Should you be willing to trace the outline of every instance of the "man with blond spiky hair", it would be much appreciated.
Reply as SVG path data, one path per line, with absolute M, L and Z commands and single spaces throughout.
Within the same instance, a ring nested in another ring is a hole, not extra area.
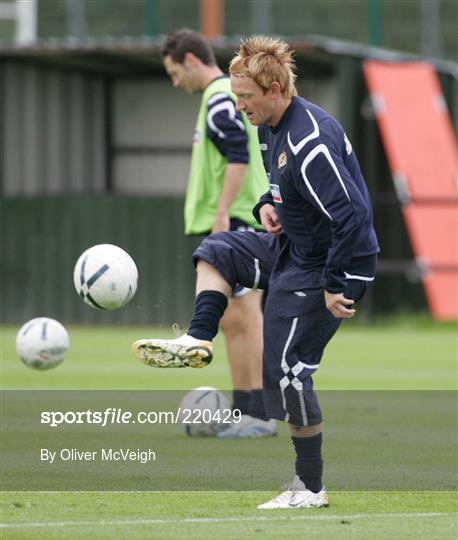
M 289 489 L 257 508 L 262 509 L 323 507 L 329 503 L 322 481 L 322 416 L 312 379 L 319 366 L 325 347 L 340 325 L 342 319 L 355 316 L 354 304 L 362 297 L 375 274 L 378 245 L 374 228 L 370 197 L 354 151 L 341 125 L 325 111 L 297 94 L 295 87 L 294 61 L 290 47 L 281 40 L 262 36 L 255 36 L 242 42 L 239 52 L 230 65 L 231 84 L 238 110 L 245 113 L 252 125 L 259 126 L 259 142 L 271 188 L 261 198 L 252 212 L 267 232 L 263 234 L 247 232 L 223 232 L 207 237 L 193 255 L 197 270 L 197 294 L 195 311 L 187 334 L 175 340 L 142 340 L 134 344 L 134 350 L 158 365 L 204 365 L 211 360 L 212 344 L 232 286 L 236 283 L 269 291 L 264 312 L 264 350 L 263 395 L 268 417 L 288 422 L 296 455 L 294 479 Z M 206 302 L 198 301 L 205 292 Z

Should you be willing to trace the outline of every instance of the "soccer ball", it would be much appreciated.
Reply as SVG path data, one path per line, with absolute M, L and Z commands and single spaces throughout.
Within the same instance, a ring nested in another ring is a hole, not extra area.
M 57 366 L 62 362 L 69 347 L 69 337 L 67 332 L 63 325 L 54 319 L 43 317 L 39 317 L 31 320 L 24 324 L 19 331 L 16 338 L 16 351 L 25 365 L 31 368 L 41 370 L 46 370 Z
M 212 387 L 199 387 L 192 390 L 185 395 L 180 404 L 180 419 L 187 435 L 197 437 L 203 437 L 216 436 L 218 432 L 228 428 L 231 417 L 230 415 L 231 407 L 229 401 L 223 393 Z
M 127 304 L 134 295 L 137 288 L 138 272 L 134 261 L 125 251 L 115 245 L 107 244 L 100 244 L 87 249 L 79 258 L 75 265 L 73 278 L 75 287 L 78 294 L 88 305 L 98 309 L 111 310 L 119 308 Z

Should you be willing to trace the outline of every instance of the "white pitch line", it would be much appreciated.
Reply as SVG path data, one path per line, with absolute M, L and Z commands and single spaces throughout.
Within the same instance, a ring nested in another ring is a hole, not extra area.
M 178 524 L 194 524 L 238 522 L 242 521 L 246 522 L 255 521 L 265 522 L 272 521 L 290 521 L 294 520 L 311 521 L 348 520 L 355 519 L 393 517 L 412 518 L 451 516 L 456 514 L 452 512 L 443 512 L 439 513 L 391 513 L 369 514 L 329 515 L 307 516 L 258 516 L 218 518 L 188 518 L 172 520 L 173 519 L 153 519 L 119 520 L 83 521 L 49 522 L 23 523 L 6 523 L 0 524 L 0 528 L 14 528 L 55 527 L 107 525 L 139 525 Z

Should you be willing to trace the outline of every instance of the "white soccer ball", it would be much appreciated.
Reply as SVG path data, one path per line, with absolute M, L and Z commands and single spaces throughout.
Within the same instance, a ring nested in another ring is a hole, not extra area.
M 127 304 L 134 295 L 137 288 L 138 272 L 135 263 L 128 253 L 117 246 L 109 244 L 100 244 L 87 249 L 79 258 L 75 265 L 73 278 L 75 287 L 78 294 L 88 305 L 98 309 L 111 310 L 119 308 Z
M 216 436 L 218 432 L 228 428 L 231 417 L 231 407 L 229 401 L 223 393 L 212 387 L 199 387 L 192 390 L 185 395 L 180 404 L 180 419 L 186 434 L 190 436 L 203 437 Z
M 31 320 L 24 324 L 19 331 L 16 338 L 16 351 L 25 365 L 31 368 L 41 370 L 46 370 L 57 366 L 62 362 L 69 347 L 69 337 L 67 332 L 63 325 L 54 319 L 43 317 L 39 317 Z

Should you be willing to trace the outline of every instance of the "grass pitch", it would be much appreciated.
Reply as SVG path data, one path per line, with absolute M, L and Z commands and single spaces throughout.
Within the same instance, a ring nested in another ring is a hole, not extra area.
M 235 539 L 268 539 L 293 538 L 351 540 L 410 539 L 444 540 L 457 538 L 457 526 L 453 495 L 446 492 L 339 492 L 332 494 L 331 506 L 326 509 L 295 511 L 284 510 L 257 512 L 256 505 L 266 500 L 272 493 L 228 492 L 89 493 L 7 493 L 2 504 L 8 525 L 2 529 L 2 538 L 39 540 L 58 539 L 117 539 L 142 540 L 147 539 L 180 540 Z
M 329 509 L 286 511 L 257 511 L 255 506 L 274 495 L 275 491 L 201 492 L 184 491 L 166 492 L 2 492 L 0 538 L 31 539 L 122 538 L 141 539 L 272 538 L 301 537 L 327 539 L 385 539 L 400 538 L 454 539 L 458 536 L 456 491 L 335 491 L 328 485 L 331 502 Z M 315 378 L 317 390 L 456 390 L 457 342 L 455 325 L 437 324 L 423 320 L 403 319 L 369 328 L 352 323 L 344 325 L 326 351 L 322 367 Z M 127 328 L 68 328 L 71 340 L 70 352 L 62 365 L 48 372 L 36 372 L 24 367 L 14 353 L 14 339 L 18 328 L 4 327 L 1 334 L 2 385 L 3 389 L 159 389 L 176 390 L 208 385 L 230 390 L 230 380 L 222 339 L 217 340 L 215 361 L 205 370 L 154 370 L 139 363 L 130 353 L 130 343 L 140 337 L 172 335 L 168 329 Z

